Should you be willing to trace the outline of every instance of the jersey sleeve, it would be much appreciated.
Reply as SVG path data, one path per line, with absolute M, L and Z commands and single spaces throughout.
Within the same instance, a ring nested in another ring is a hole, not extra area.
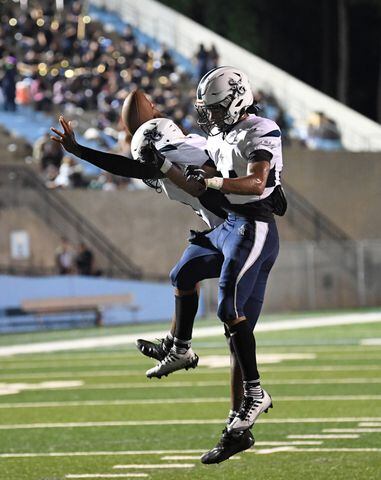
M 281 132 L 279 128 L 275 122 L 267 122 L 266 125 L 260 128 L 251 128 L 247 133 L 245 139 L 244 156 L 247 161 L 251 157 L 253 157 L 253 152 L 260 150 L 264 150 L 270 153 L 274 156 L 274 154 L 281 146 Z
M 206 151 L 206 141 L 202 136 L 187 136 L 183 141 L 162 147 L 159 151 L 164 154 L 168 160 L 180 166 L 189 165 L 193 165 L 202 166 L 210 159 Z

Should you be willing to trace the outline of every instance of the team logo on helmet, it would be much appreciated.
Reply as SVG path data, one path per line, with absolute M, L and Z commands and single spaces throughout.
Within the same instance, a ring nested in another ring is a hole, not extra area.
M 228 83 L 231 87 L 233 94 L 242 95 L 246 92 L 246 88 L 242 85 L 242 79 L 240 78 L 237 80 L 235 80 L 231 78 L 232 79 L 229 79 Z
M 162 139 L 163 135 L 162 133 L 158 131 L 157 127 L 156 126 L 152 129 L 148 129 L 143 132 L 144 137 L 149 141 L 153 142 L 157 142 Z

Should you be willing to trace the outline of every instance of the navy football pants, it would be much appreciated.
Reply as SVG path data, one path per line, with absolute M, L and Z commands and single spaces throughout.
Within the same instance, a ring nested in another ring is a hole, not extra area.
M 246 316 L 253 330 L 258 319 L 262 307 L 266 285 L 269 273 L 277 257 L 279 250 L 279 239 L 275 221 L 268 223 L 252 220 L 230 213 L 228 219 L 221 225 L 205 235 L 198 244 L 190 244 L 170 274 L 172 284 L 180 290 L 192 290 L 197 282 L 207 278 L 219 278 L 218 301 L 217 315 L 224 322 Z

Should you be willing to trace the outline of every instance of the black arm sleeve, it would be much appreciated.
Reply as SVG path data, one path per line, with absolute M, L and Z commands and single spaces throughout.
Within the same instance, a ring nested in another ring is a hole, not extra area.
M 129 178 L 146 179 L 152 179 L 163 178 L 164 176 L 156 167 L 142 163 L 141 163 L 130 158 L 118 155 L 99 151 L 80 145 L 81 153 L 80 158 L 104 170 L 113 174 Z

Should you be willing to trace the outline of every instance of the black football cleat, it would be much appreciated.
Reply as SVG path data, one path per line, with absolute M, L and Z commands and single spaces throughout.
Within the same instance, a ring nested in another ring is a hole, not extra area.
M 230 433 L 226 427 L 222 433 L 220 440 L 214 448 L 202 455 L 201 460 L 202 464 L 218 464 L 228 459 L 232 456 L 242 451 L 249 449 L 255 444 L 255 440 L 250 430 L 232 431 Z
M 165 349 L 165 339 L 158 339 L 160 343 L 155 343 L 147 340 L 141 339 L 136 340 L 136 345 L 139 351 L 144 355 L 159 361 L 163 360 L 170 351 Z

